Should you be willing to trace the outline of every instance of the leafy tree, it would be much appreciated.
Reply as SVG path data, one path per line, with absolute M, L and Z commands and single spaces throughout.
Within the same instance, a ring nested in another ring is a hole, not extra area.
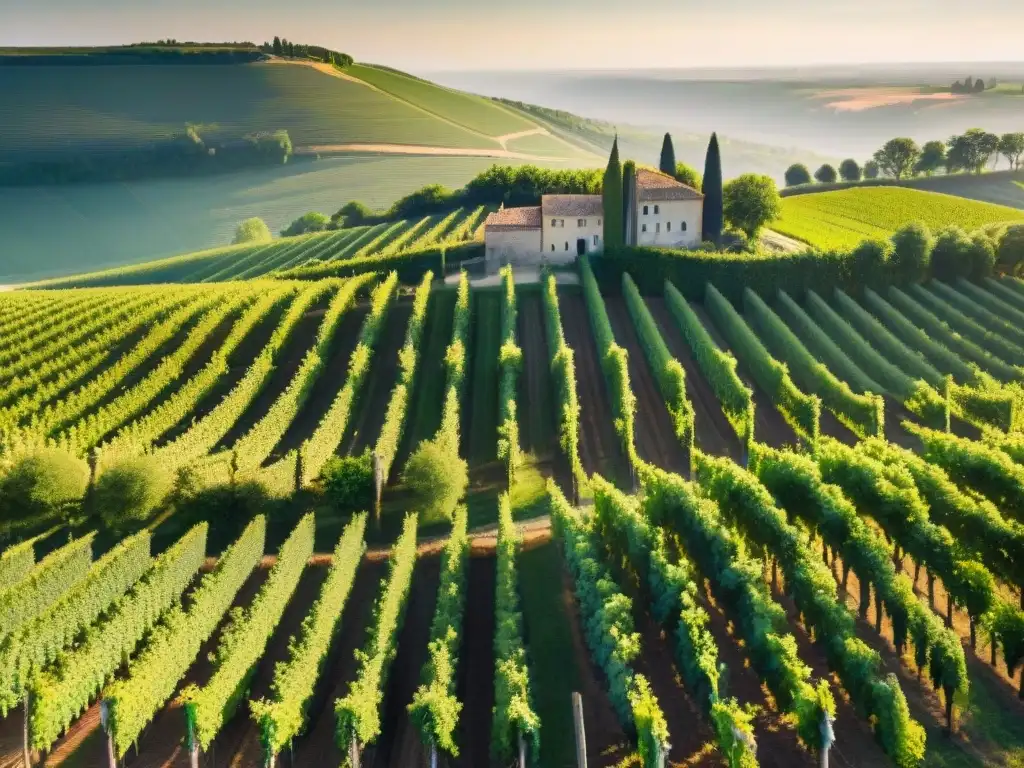
M 837 181 L 838 175 L 835 167 L 830 164 L 823 164 L 815 173 L 815 179 L 820 183 L 833 183 Z
M 971 128 L 963 134 L 951 137 L 948 144 L 946 165 L 949 171 L 965 170 L 981 174 L 992 156 L 998 149 L 1000 141 L 998 136 L 978 128 Z
M 375 495 L 372 454 L 368 450 L 359 456 L 333 457 L 322 469 L 322 482 L 325 494 L 335 507 L 340 510 L 357 512 L 373 509 Z
M 986 88 L 984 79 L 979 78 L 979 79 L 975 81 L 974 88 L 974 93 L 982 93 Z
M 880 173 L 880 165 L 874 160 L 869 160 L 863 165 L 864 173 L 864 177 L 867 179 L 875 179 L 879 177 Z
M 1006 228 L 999 241 L 997 252 L 997 263 L 1001 271 L 1010 274 L 1019 274 L 1024 263 L 1024 224 L 1015 224 Z
M 970 264 L 969 259 L 974 248 L 974 244 L 969 236 L 960 228 L 956 226 L 950 226 L 940 231 L 937 235 L 931 258 L 931 272 L 934 277 L 943 281 L 951 281 L 966 274 L 969 270 Z
M 781 199 L 773 179 L 767 176 L 754 174 L 744 174 L 725 185 L 724 192 L 724 216 L 728 222 L 742 231 L 752 240 L 756 237 L 760 229 L 781 215 Z
M 613 143 L 603 180 L 602 194 L 604 215 L 603 230 L 604 242 L 606 247 L 615 247 L 624 245 L 624 224 L 622 216 L 622 173 L 616 137 Z
M 368 206 L 361 202 L 352 200 L 345 205 L 331 217 L 331 221 L 335 226 L 344 227 L 354 227 L 368 222 L 374 217 L 374 213 Z
M 710 139 L 706 155 L 702 187 L 702 191 L 705 197 L 703 208 L 703 239 L 712 241 L 717 244 L 721 239 L 724 223 L 724 210 L 723 181 L 720 150 L 717 134 L 713 133 Z
M 883 172 L 900 180 L 911 173 L 920 154 L 920 149 L 913 139 L 905 137 L 898 137 L 890 140 L 879 150 L 874 154 L 874 158 Z
M 839 173 L 841 178 L 845 181 L 853 182 L 860 181 L 862 176 L 862 170 L 859 164 L 852 158 L 843 160 L 839 167 Z
M 892 237 L 893 250 L 892 261 L 894 277 L 900 282 L 921 282 L 927 277 L 930 266 L 933 244 L 933 238 L 927 227 L 919 222 L 911 222 L 900 228 Z
M 421 513 L 421 520 L 438 520 L 451 517 L 458 503 L 468 487 L 468 467 L 465 461 L 436 441 L 423 441 L 407 461 L 402 480 L 412 494 L 411 508 Z
M 921 154 L 915 166 L 915 172 L 924 174 L 930 176 L 936 171 L 943 167 L 946 161 L 946 147 L 944 143 L 940 141 L 930 141 L 925 143 L 922 149 Z
M 1005 133 L 999 138 L 998 149 L 999 153 L 1006 157 L 1011 169 L 1018 170 L 1021 166 L 1021 158 L 1024 153 L 1024 132 Z
M 282 231 L 282 236 L 287 237 L 326 230 L 329 226 L 331 222 L 331 218 L 320 212 L 310 211 L 293 221 L 287 228 Z
M 991 276 L 997 259 L 996 244 L 985 232 L 978 231 L 970 235 L 971 246 L 967 254 L 967 270 L 966 277 L 971 280 L 978 281 Z
M 812 179 L 810 172 L 806 165 L 800 164 L 793 164 L 785 171 L 785 181 L 787 187 L 811 183 Z
M 674 175 L 677 167 L 674 147 L 670 133 L 666 133 L 663 140 L 663 145 L 661 151 L 659 167 L 662 172 L 670 176 Z
M 271 230 L 262 219 L 257 217 L 253 217 L 243 221 L 237 226 L 234 238 L 232 242 L 234 244 L 271 242 L 272 238 Z
M 697 170 L 691 166 L 683 162 L 677 162 L 675 172 L 673 175 L 676 180 L 696 190 L 700 189 L 702 184 L 702 180 L 701 176 Z
M 89 479 L 89 468 L 85 463 L 68 453 L 55 449 L 40 449 L 16 460 L 0 478 L 0 532 L 59 519 L 66 519 L 85 494 Z
M 273 54 L 279 56 L 283 55 L 283 51 L 282 44 L 280 37 L 275 36 L 273 40 L 272 46 Z
M 173 488 L 174 480 L 164 465 L 151 455 L 122 460 L 105 469 L 97 479 L 92 497 L 93 506 L 105 524 L 115 530 L 122 529 L 133 522 L 145 521 L 165 502 Z

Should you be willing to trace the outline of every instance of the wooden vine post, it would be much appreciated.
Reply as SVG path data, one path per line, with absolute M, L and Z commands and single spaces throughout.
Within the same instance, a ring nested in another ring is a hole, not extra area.
M 23 760 L 25 768 L 31 768 L 31 759 L 29 742 L 30 732 L 30 707 L 31 703 L 30 692 L 27 688 L 24 695 L 23 741 Z
M 587 768 L 587 757 L 582 698 L 579 692 L 573 692 L 572 697 L 572 704 L 574 720 L 576 742 L 577 764 L 577 768 Z
M 819 725 L 822 741 L 820 751 L 820 768 L 828 768 L 829 764 L 828 754 L 831 747 L 835 740 L 835 736 L 832 724 L 834 720 L 833 716 L 826 711 L 823 715 L 822 719 Z
M 383 467 L 378 454 L 375 449 L 371 454 L 373 472 L 375 487 L 376 511 L 379 517 L 380 512 L 383 488 L 384 486 Z
M 109 704 L 107 700 L 103 700 L 100 705 L 101 725 L 106 735 L 106 741 L 108 765 L 109 768 L 117 768 L 117 762 L 113 734 L 110 727 L 109 716 Z
M 357 735 L 353 726 L 352 737 L 349 744 L 349 762 L 350 768 L 360 768 L 360 754 Z

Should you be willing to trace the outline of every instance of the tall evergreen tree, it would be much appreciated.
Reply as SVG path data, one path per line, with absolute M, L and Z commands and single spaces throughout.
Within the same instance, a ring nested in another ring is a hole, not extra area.
M 717 134 L 713 132 L 708 146 L 703 177 L 702 192 L 705 196 L 703 210 L 703 239 L 720 244 L 724 224 L 723 201 L 723 183 L 720 151 Z
M 281 40 L 279 36 L 275 36 L 272 45 L 273 55 L 281 56 L 283 52 L 282 49 L 282 44 Z
M 670 176 L 674 176 L 676 172 L 676 160 L 673 143 L 670 133 L 666 132 L 663 142 L 660 158 L 659 168 L 661 172 Z
M 612 147 L 606 170 L 604 175 L 602 195 L 603 199 L 604 221 L 603 226 L 605 247 L 615 247 L 623 245 L 624 241 L 623 236 L 622 169 L 620 163 L 616 137 Z
M 634 161 L 628 160 L 623 164 L 622 179 L 622 207 L 624 238 L 624 244 L 628 246 L 635 246 L 637 242 L 637 235 L 636 207 L 634 203 L 634 194 L 636 190 L 636 166 Z

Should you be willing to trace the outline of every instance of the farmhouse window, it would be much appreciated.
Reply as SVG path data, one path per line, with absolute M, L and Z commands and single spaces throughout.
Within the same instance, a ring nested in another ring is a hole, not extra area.
M 552 219 L 551 222 L 551 226 L 554 227 L 552 228 L 557 227 L 557 219 Z
M 649 207 L 645 205 L 644 207 L 643 205 L 643 215 L 645 215 L 645 216 L 649 214 Z
M 554 252 L 555 252 L 556 248 L 554 243 L 552 243 L 551 246 L 551 251 Z
M 581 228 L 586 226 L 586 220 L 584 219 L 578 219 L 577 224 L 578 228 Z
M 684 220 L 681 224 L 681 228 L 683 232 L 687 231 L 687 224 Z
M 565 248 L 564 246 L 565 251 L 568 251 L 569 249 L 569 244 L 567 240 L 565 243 Z
M 642 232 L 646 233 L 647 231 L 647 224 L 643 224 L 642 227 Z
M 599 236 L 595 234 L 593 237 L 593 243 L 596 247 L 599 243 Z
M 600 219 L 598 219 L 597 224 L 599 226 L 603 225 L 602 224 L 602 220 Z
M 654 208 L 654 214 L 659 214 L 659 205 L 655 205 Z
M 669 221 L 670 222 L 666 222 L 666 230 L 667 232 L 671 232 L 671 222 Z
M 656 233 L 660 233 L 660 222 L 658 223 L 656 223 Z

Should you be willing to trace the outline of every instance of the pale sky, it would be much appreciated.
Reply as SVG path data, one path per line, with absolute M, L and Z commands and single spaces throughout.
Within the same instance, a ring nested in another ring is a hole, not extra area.
M 504 69 L 595 69 L 776 66 L 881 62 L 1018 61 L 1024 58 L 1024 0 L 614 0 L 286 0 L 0 0 L 0 45 L 93 45 L 168 38 L 199 40 L 248 39 L 258 43 L 277 34 L 296 41 L 319 44 L 351 53 L 357 60 L 386 64 L 413 71 Z

